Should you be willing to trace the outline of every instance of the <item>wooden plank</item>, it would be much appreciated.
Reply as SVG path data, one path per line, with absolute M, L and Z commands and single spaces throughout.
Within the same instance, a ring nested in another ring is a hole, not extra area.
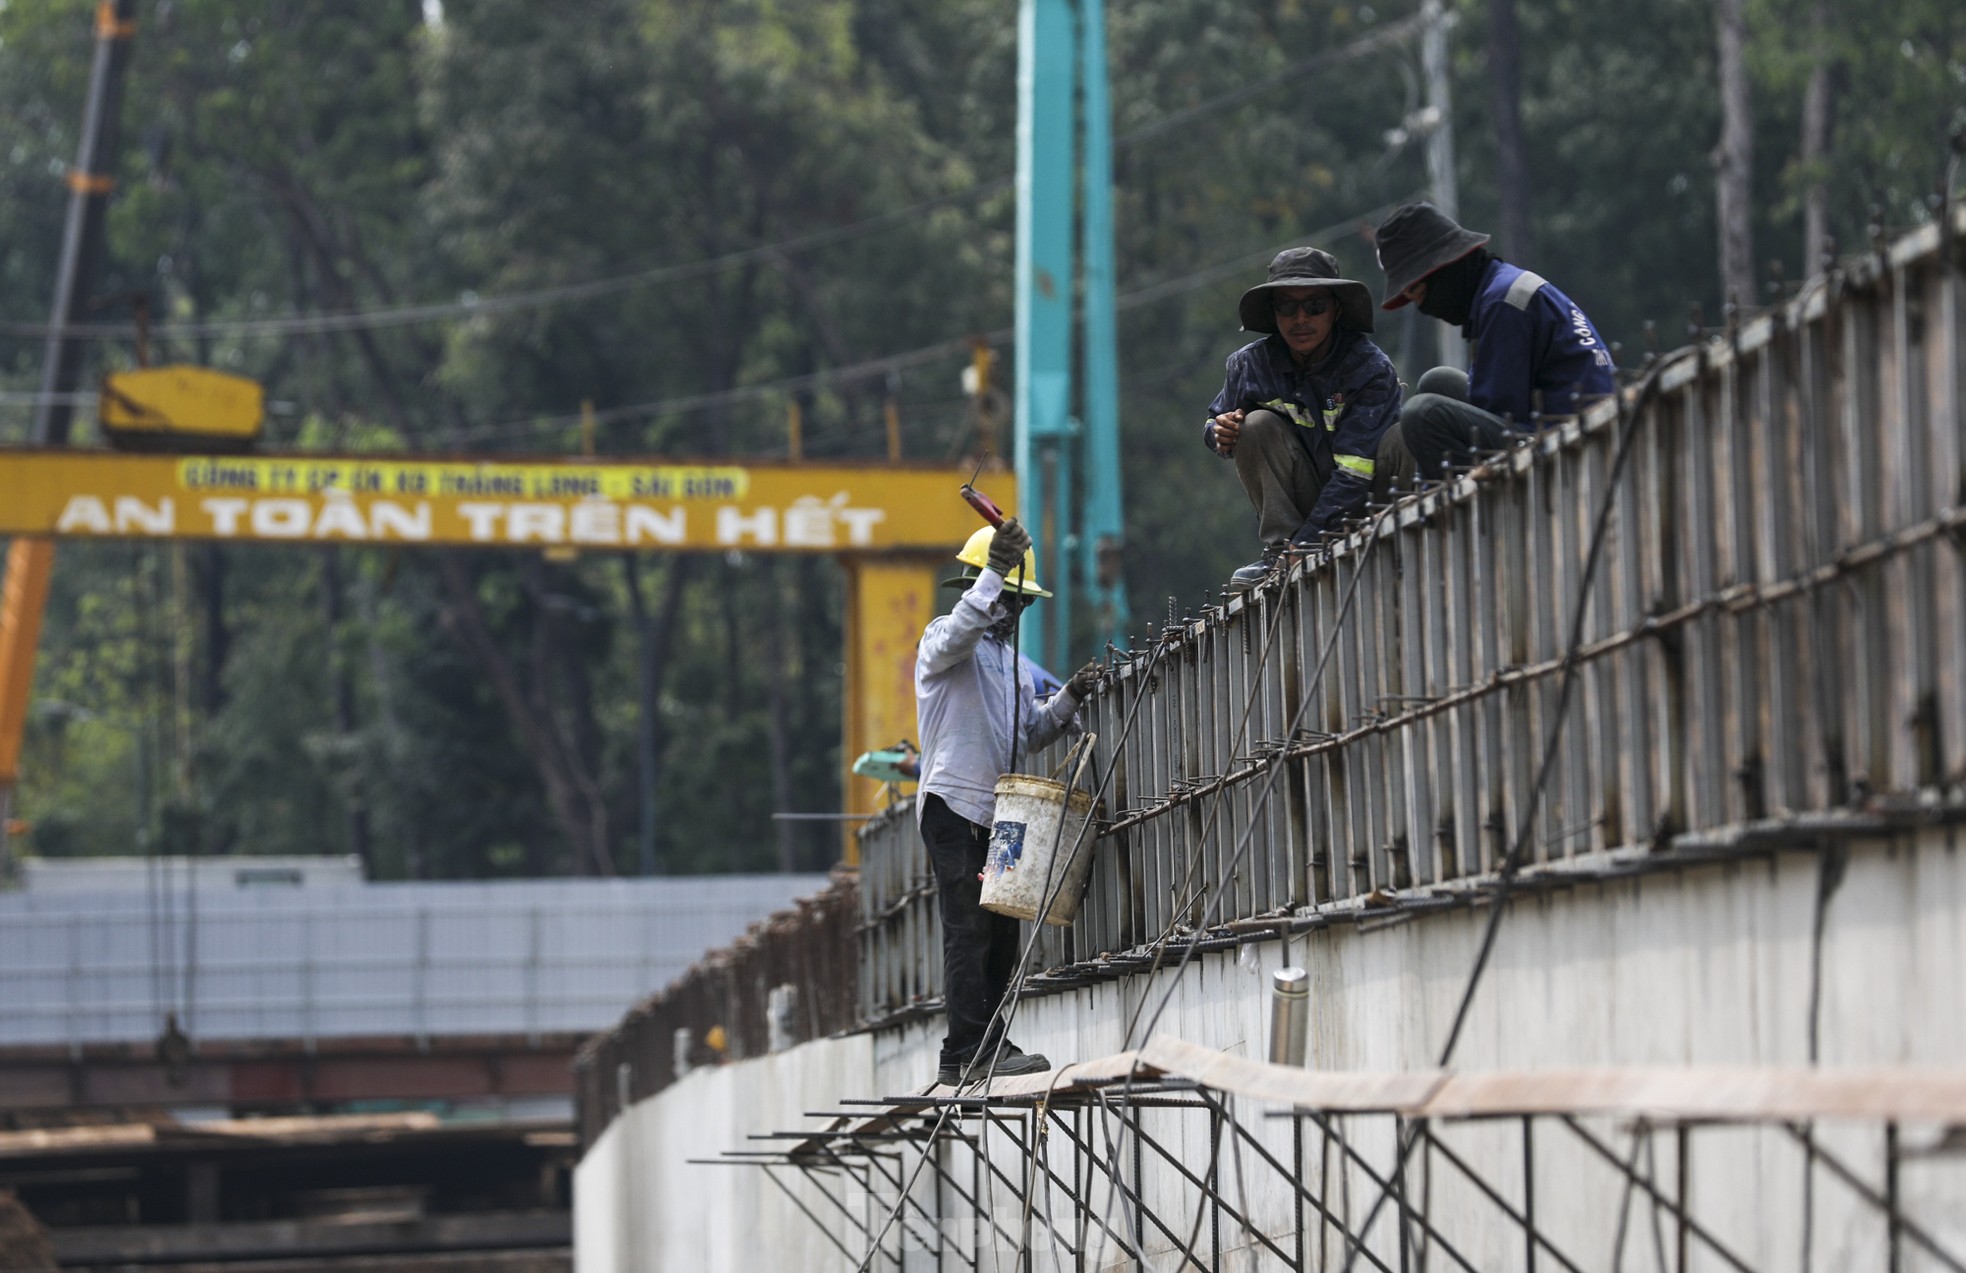
M 1422 1105 L 1409 1111 L 1411 1117 L 1467 1118 L 1551 1114 L 1595 1114 L 1669 1122 L 1688 1121 L 1750 1122 L 1829 1118 L 1949 1122 L 1966 1120 L 1966 1070 L 1906 1067 L 1833 1069 L 1693 1066 L 1510 1071 L 1453 1075 Z
M 1212 1089 L 1303 1108 L 1345 1112 L 1395 1111 L 1422 1105 L 1446 1077 L 1445 1071 L 1365 1072 L 1320 1071 L 1273 1064 L 1224 1053 L 1165 1035 L 1150 1040 L 1140 1052 L 1145 1061 L 1168 1075 L 1187 1079 Z
M 1906 1067 L 1823 1068 L 1726 1066 L 1566 1068 L 1460 1073 L 1432 1069 L 1405 1071 L 1326 1071 L 1271 1064 L 1161 1034 L 1138 1050 L 1065 1067 L 1055 1073 L 998 1080 L 989 1090 L 992 1097 L 1032 1096 L 1118 1082 L 1131 1072 L 1143 1079 L 1165 1076 L 1264 1101 L 1329 1112 L 1396 1112 L 1411 1118 L 1462 1118 L 1597 1114 L 1657 1120 L 1745 1122 L 1835 1118 L 1966 1123 L 1966 1068 Z

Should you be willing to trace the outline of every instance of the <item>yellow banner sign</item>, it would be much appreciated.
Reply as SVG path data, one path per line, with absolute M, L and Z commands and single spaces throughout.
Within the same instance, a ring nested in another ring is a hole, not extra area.
M 582 460 L 506 463 L 334 456 L 182 457 L 43 451 L 0 452 L 0 534 L 296 542 L 835 552 L 958 546 L 980 523 L 957 494 L 964 471 L 889 466 L 722 465 Z M 1014 504 L 1014 486 L 1000 473 L 987 484 L 1000 504 Z

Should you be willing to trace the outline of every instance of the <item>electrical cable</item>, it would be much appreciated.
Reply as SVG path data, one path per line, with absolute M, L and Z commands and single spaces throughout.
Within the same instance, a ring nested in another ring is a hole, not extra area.
M 1040 918 L 1033 925 L 1032 934 L 1025 944 L 1011 987 L 999 1003 L 985 1032 L 985 1041 L 989 1039 L 999 1020 L 1003 1021 L 1002 1030 L 997 1034 L 999 1045 L 989 1049 L 991 1058 L 989 1067 L 979 1081 L 986 1092 L 994 1078 L 996 1066 L 1002 1054 L 1002 1042 L 1008 1040 L 1010 1026 L 1021 1001 L 1023 988 L 1029 974 L 1030 956 L 1042 931 L 1042 916 L 1049 914 L 1057 890 L 1063 883 L 1062 875 L 1055 883 L 1052 877 L 1061 859 L 1058 849 L 1062 842 L 1064 820 L 1062 816 L 1054 832 L 1054 840 L 1047 864 L 1047 876 L 1041 891 L 1041 904 L 1037 913 Z M 1362 569 L 1355 572 L 1336 622 L 1331 640 L 1326 645 L 1311 686 L 1300 703 L 1288 733 L 1294 733 L 1304 710 L 1308 705 L 1322 677 L 1337 632 L 1350 608 L 1363 573 Z M 1122 751 L 1121 745 L 1129 735 L 1140 706 L 1144 701 L 1144 695 L 1137 697 L 1125 720 L 1120 734 L 1114 743 L 1113 757 L 1097 787 L 1094 798 L 1096 804 L 1115 775 Z M 1014 771 L 1018 745 L 1021 740 L 1018 724 L 1022 698 L 1022 664 L 1013 647 L 1014 670 L 1012 680 L 1015 699 L 1013 706 L 1012 765 Z M 870 1249 L 870 1256 L 900 1213 L 908 1191 L 927 1161 L 925 1155 L 917 1163 L 902 1191 L 902 1196 Z M 1265 662 L 1273 645 L 1274 625 L 1279 622 L 1283 610 L 1280 606 L 1273 617 L 1270 638 L 1265 641 Z M 1253 685 L 1250 698 L 1245 707 L 1243 724 L 1238 729 L 1246 728 L 1259 686 Z M 1196 949 L 1196 943 L 1190 943 L 1185 949 L 1181 963 L 1176 970 L 1176 980 Z M 1246 830 L 1235 860 L 1230 868 L 1230 875 L 1251 841 Z M 1073 853 L 1077 852 L 1091 824 L 1090 820 L 1081 827 L 1074 842 Z M 1158 661 L 1164 646 L 1157 643 L 1150 658 L 1148 670 L 1142 676 L 1149 675 L 1154 664 Z M 1366 551 L 1361 556 L 1360 567 L 1368 558 L 1379 537 L 1375 534 L 1366 541 Z M 1274 785 L 1274 775 L 1281 769 L 1275 766 L 1261 798 L 1265 802 Z M 1013 643 L 1021 629 L 1021 608 L 1013 618 Z M 943 1118 L 939 1118 L 929 1138 L 931 1144 L 935 1135 L 939 1133 L 950 1107 L 945 1107 Z M 1373 518 L 1375 523 L 1396 505 L 1389 505 Z M 1158 969 L 1163 946 L 1156 951 L 1154 970 Z M 987 1150 L 987 1126 L 983 1133 Z M 1133 1077 L 1130 1072 L 1128 1079 L 1129 1090 Z M 1158 1008 L 1153 1021 L 1157 1022 L 1159 1014 Z M 1110 1221 L 1110 1202 L 1106 1219 Z M 1022 563 L 1018 567 L 1021 582 Z M 1166 997 L 1160 1007 L 1165 1008 Z M 1149 1034 L 1154 1024 L 1150 1021 Z M 1221 901 L 1218 893 L 1216 905 Z M 1250 831 L 1255 826 L 1252 820 Z M 1129 1037 L 1132 1028 L 1129 1024 Z M 867 1266 L 863 1263 L 863 1271 Z
M 1009 1028 L 1021 999 L 1022 989 L 1029 974 L 1029 958 L 1042 931 L 1042 917 L 1048 914 L 1058 886 L 1062 885 L 1062 877 L 1054 885 L 1051 878 L 1060 859 L 1056 851 L 1063 834 L 1063 817 L 1055 831 L 1053 850 L 1047 865 L 1046 887 L 1041 891 L 1042 903 L 1038 911 L 1039 921 L 1033 924 L 1033 931 L 1019 960 L 1017 973 L 1010 989 L 1000 1002 L 992 1017 L 991 1028 L 995 1027 L 997 1020 L 1001 1019 L 1004 1023 L 999 1038 L 999 1046 L 991 1049 L 991 1063 L 981 1081 L 985 1091 L 993 1080 L 997 1063 L 1002 1053 L 1001 1041 L 1008 1041 Z M 879 1245 L 905 1206 L 908 1193 L 926 1163 L 929 1150 L 925 1148 L 906 1182 L 902 1186 L 895 1208 L 891 1210 L 879 1233 L 874 1235 L 867 1257 L 859 1267 L 864 1273 L 879 1250 Z M 1116 772 L 1121 749 L 1119 745 L 1130 732 L 1132 721 L 1136 718 L 1139 705 L 1144 701 L 1144 695 L 1135 699 L 1133 709 L 1129 713 L 1119 739 L 1115 741 L 1114 756 L 1098 786 L 1098 793 L 1102 794 Z M 1199 287 L 1229 273 L 1231 268 L 1241 268 L 1247 261 L 1239 261 L 1235 267 L 1215 267 L 1192 274 L 1187 278 L 1197 280 L 1191 286 Z M 1341 626 L 1345 616 L 1348 612 L 1363 571 L 1356 573 L 1346 593 L 1345 601 L 1336 622 Z M 1171 294 L 1176 290 L 1163 284 L 1148 290 L 1137 303 L 1142 303 Z M 932 1145 L 954 1105 L 945 1106 L 925 1144 Z M 1013 711 L 1021 709 L 1021 661 L 1015 664 L 1018 673 L 1012 677 L 1018 702 Z M 1320 682 L 1332 645 L 1328 643 L 1320 660 L 1312 689 Z M 1197 948 L 1197 943 L 1190 943 L 1185 949 L 1181 963 L 1176 970 L 1176 979 Z M 1311 699 L 1308 691 L 1305 698 L 1299 705 L 1297 716 L 1293 720 L 1291 733 L 1295 731 L 1296 719 L 1300 719 L 1304 709 Z M 1235 861 L 1239 862 L 1241 854 L 1247 850 L 1250 840 L 1246 831 Z M 1015 750 L 1019 740 L 1016 735 L 1017 716 L 1013 714 L 1013 763 L 1015 759 Z M 1276 766 L 1261 798 L 1265 799 L 1274 786 L 1274 773 L 1281 768 Z M 1328 232 L 1333 232 L 1356 223 L 1360 218 L 1351 218 Z M 1157 645 L 1150 660 L 1149 667 L 1160 658 L 1161 647 Z M 1018 633 L 1022 610 L 1013 619 L 1013 634 Z M 1074 853 L 1090 824 L 1089 819 L 1087 826 L 1080 829 L 1079 840 L 1075 840 Z M 1137 1070 L 1137 1063 L 1126 1081 L 1129 1092 Z M 1367 543 L 1367 556 L 1378 539 L 1376 533 Z M 986 1124 L 981 1134 L 987 1152 L 988 1129 Z M 1036 1137 L 1032 1136 L 1031 1150 L 1035 1152 Z M 1158 1008 L 1152 1022 L 1157 1022 L 1160 1012 Z M 1107 1220 L 1110 1220 L 1111 1206 L 1109 1201 Z M 1160 1007 L 1164 1008 L 1167 1001 L 1165 996 Z M 1245 724 L 1249 709 L 1245 708 Z M 624 408 L 616 408 L 611 411 L 619 412 Z M 1231 864 L 1230 873 L 1234 871 L 1234 863 Z M 1270 643 L 1266 641 L 1266 658 L 1268 647 Z M 1219 906 L 1220 897 L 1219 893 L 1216 900 Z M 990 1037 L 986 1028 L 986 1040 Z M 1157 952 L 1156 961 L 1158 966 L 1159 956 Z M 1150 1022 L 1150 1032 L 1154 1023 Z M 1109 1171 L 1109 1181 L 1113 1178 Z
M 1042 932 L 1042 923 L 1034 923 L 1017 964 L 1012 984 L 999 1003 L 985 1032 L 986 1040 L 1000 1018 L 1004 1022 L 999 1038 L 1007 1038 L 1028 972 L 1030 957 Z M 1095 807 L 1116 773 L 1123 742 L 1130 734 L 1146 695 L 1137 695 L 1122 723 L 1122 728 L 1115 739 L 1113 757 L 1094 793 Z M 899 1216 L 909 1191 L 925 1165 L 930 1151 L 926 1146 L 901 1191 L 901 1198 L 870 1245 L 867 1257 L 856 1272 L 866 1273 L 882 1239 Z M 1061 874 L 1054 884 L 1052 874 L 1060 857 L 1056 851 L 1062 841 L 1063 817 L 1054 833 L 1053 849 L 1038 914 L 1048 914 L 1063 879 Z M 956 1105 L 945 1104 L 924 1144 L 931 1147 Z M 996 1062 L 1001 1053 L 1001 1047 L 991 1050 L 991 1065 L 979 1081 L 986 1092 L 994 1077 Z M 1142 676 L 1150 675 L 1162 652 L 1157 645 Z M 1074 855 L 1092 824 L 1088 818 L 1074 842 Z M 980 1135 L 987 1150 L 988 1119 Z
M 590 413 L 596 425 L 718 409 L 755 401 L 893 375 L 957 355 L 969 356 L 978 340 L 997 348 L 1013 340 L 1014 330 L 1006 326 L 977 335 L 954 337 L 912 349 L 844 365 L 731 388 L 605 407 Z M 1115 297 L 1115 312 L 1127 312 L 1175 296 L 1184 295 L 1268 262 L 1277 252 L 1293 246 L 1314 246 L 1331 241 L 1362 224 L 1375 221 L 1418 194 L 1409 194 L 1333 223 L 1284 243 L 1139 288 Z M 590 416 L 579 410 L 464 428 L 446 434 L 457 442 L 479 442 L 528 436 L 581 424 Z M 41 395 L 29 392 L 0 397 L 0 405 L 38 401 Z M 75 394 L 77 402 L 94 402 L 94 394 Z
M 1233 737 L 1228 748 L 1228 762 L 1232 763 L 1245 741 L 1256 703 L 1262 692 L 1261 677 L 1276 646 L 1276 638 L 1285 609 L 1280 605 L 1275 608 L 1265 632 L 1257 664 L 1250 674 L 1251 686 Z M 1148 978 L 1158 971 L 1160 958 L 1167 942 L 1182 926 L 1180 919 L 1208 888 L 1207 883 L 1197 883 L 1202 860 L 1198 852 L 1191 857 L 1188 873 L 1176 888 L 1176 894 L 1184 894 L 1171 910 L 1168 925 L 1148 944 L 1155 952 L 1155 960 L 1147 971 Z M 1225 802 L 1220 796 L 1226 792 L 1226 785 L 1209 804 L 1209 819 L 1194 838 L 1197 844 L 1207 844 L 1220 824 L 1220 814 Z M 1138 1021 L 1138 1012 L 1145 1002 L 1144 997 L 1128 1023 L 1127 1038 Z
M 1313 699 L 1323 674 L 1331 649 L 1363 575 L 1362 567 L 1379 539 L 1376 534 L 1366 541 L 1366 551 L 1361 555 L 1359 566 L 1347 590 L 1344 604 L 1334 624 L 1332 637 L 1327 643 L 1311 685 L 1307 690 L 1292 721 L 1289 733 L 1294 733 L 1303 711 Z M 1041 924 L 1034 924 L 1032 934 L 1019 961 L 1017 974 L 992 1019 L 992 1027 L 999 1017 L 1004 1021 L 1001 1037 L 1007 1038 L 1010 1025 L 1020 1004 L 1024 986 L 1029 974 L 1030 955 L 1041 932 Z M 1055 829 L 1052 848 L 1047 865 L 1047 876 L 1041 892 L 1043 902 L 1038 911 L 1039 916 L 1048 914 L 1057 890 L 1064 883 L 1061 876 L 1054 885 L 1052 876 L 1063 857 L 1058 853 L 1063 833 L 1063 818 Z M 1140 706 L 1145 700 L 1145 695 L 1137 696 L 1125 720 L 1119 738 L 1114 745 L 1113 758 L 1098 786 L 1095 802 L 1104 792 L 1116 772 L 1122 750 L 1120 744 L 1129 736 Z M 1280 621 L 1283 607 L 1278 607 L 1272 618 L 1272 626 L 1266 635 L 1264 656 L 1257 669 L 1259 673 L 1273 647 L 1275 628 Z M 1251 841 L 1249 831 L 1253 831 L 1255 823 L 1252 818 L 1251 828 L 1245 832 L 1235 860 L 1228 869 L 1231 876 Z M 1250 699 L 1245 706 L 1243 723 L 1239 730 L 1246 727 L 1252 713 L 1255 698 L 1260 688 L 1259 684 L 1252 686 Z M 1156 643 L 1144 676 L 1149 675 L 1166 647 L 1166 643 Z M 986 1091 L 993 1078 L 997 1057 L 1001 1054 L 999 1049 L 993 1051 L 990 1068 L 981 1081 Z M 1176 980 L 1197 947 L 1194 942 L 1185 947 L 1181 965 L 1176 970 Z M 1148 975 L 1158 970 L 1165 948 L 1163 935 L 1162 944 L 1157 945 L 1154 963 Z M 1084 836 L 1090 828 L 1090 820 L 1085 826 L 1081 827 L 1073 848 L 1073 856 L 1077 853 Z M 1274 785 L 1274 774 L 1279 768 L 1273 769 L 1271 781 L 1259 798 L 1259 806 L 1266 801 Z M 1395 506 L 1389 505 L 1373 518 L 1375 523 Z M 1106 1218 L 1108 1229 L 1111 1216 L 1111 1192 Z M 1137 1013 L 1128 1028 L 1128 1038 L 1138 1019 Z M 1219 801 L 1214 803 L 1213 810 L 1220 810 Z M 1215 904 L 1219 905 L 1222 896 L 1218 893 Z M 1129 1091 L 1132 1079 L 1130 1072 L 1128 1079 Z M 1164 996 L 1161 1007 L 1165 1007 L 1167 1000 Z M 1159 1015 L 1158 1009 L 1153 1020 L 1157 1022 Z M 1149 1035 L 1154 1025 L 1150 1021 Z M 1173 993 L 1171 984 L 1168 994 Z
M 1619 412 L 1620 438 L 1608 473 L 1604 498 L 1596 517 L 1566 643 L 1553 721 L 1536 776 L 1524 804 L 1509 852 L 1504 858 L 1490 905 L 1489 919 L 1436 1067 L 1445 1069 L 1451 1061 L 1487 967 L 1533 833 L 1534 823 L 1564 733 L 1584 640 L 1583 629 L 1589 610 L 1590 592 L 1608 535 L 1621 478 L 1646 417 L 1644 410 L 1658 390 L 1659 376 L 1666 364 L 1662 360 L 1648 370 Z M 1358 1234 L 1361 1247 L 1390 1195 L 1390 1189 L 1381 1189 L 1362 1223 Z M 1401 1136 L 1391 1180 L 1410 1155 L 1415 1138 L 1410 1134 Z M 1356 1261 L 1356 1250 L 1340 1271 L 1349 1273 Z
M 1396 503 L 1385 506 L 1370 519 L 1365 544 L 1320 653 L 1319 659 L 1284 735 L 1293 736 L 1317 691 L 1365 573 L 1364 568 L 1381 537 L 1380 530 L 1387 516 L 1400 506 Z M 1181 956 L 1142 1035 L 1142 1048 L 1150 1040 L 1187 966 L 1199 949 L 1201 941 L 1224 895 L 1218 891 L 1193 938 L 1183 946 Z M 1253 815 L 1240 837 L 1225 874 L 1233 876 L 1253 842 L 1253 834 L 1260 821 Z M 1261 790 L 1255 797 L 1257 809 L 1264 808 L 1286 766 L 1280 761 L 1270 765 Z M 1137 1055 L 1122 1084 L 1122 1100 L 1129 1103 L 1140 1065 Z M 1160 968 L 1160 952 L 1147 975 L 1150 979 Z M 1132 1042 L 1132 1026 L 1122 1046 Z M 1106 1214 L 1110 1217 L 1111 1193 Z
M 859 362 L 728 389 L 613 406 L 595 411 L 592 417 L 599 424 L 733 406 L 745 402 L 805 390 L 814 390 L 915 368 L 952 355 L 970 355 L 979 340 L 994 347 L 1011 342 L 1015 329 L 1005 326 L 977 335 L 967 335 Z M 1124 312 L 1176 295 L 1189 293 L 1267 262 L 1284 248 L 1321 244 L 1387 214 L 1414 194 L 1350 216 L 1284 243 L 1116 296 L 1115 311 Z M 584 414 L 578 411 L 531 419 L 462 429 L 454 435 L 462 441 L 491 439 L 581 423 Z
M 1427 24 L 1425 15 L 1418 13 L 1376 29 L 1339 48 L 1313 55 L 1273 72 L 1247 80 L 1237 87 L 1195 106 L 1184 109 L 1130 131 L 1117 145 L 1130 145 L 1147 140 L 1185 124 L 1195 118 L 1240 104 L 1271 88 L 1309 72 L 1352 61 L 1386 50 L 1422 32 Z
M 850 224 L 817 230 L 769 244 L 758 245 L 700 261 L 660 266 L 622 275 L 483 296 L 467 289 L 457 300 L 398 305 L 310 314 L 298 313 L 258 319 L 219 320 L 151 325 L 151 333 L 156 339 L 265 338 L 381 330 L 524 311 L 595 299 L 653 286 L 711 277 L 741 266 L 865 237 L 949 205 L 987 197 L 1013 185 L 1013 176 L 1001 176 Z M 129 323 L 71 323 L 61 330 L 68 339 L 118 340 L 135 337 L 138 327 Z M 0 321 L 0 337 L 46 339 L 55 331 L 49 324 Z
M 1014 174 L 1005 174 L 849 224 L 822 229 L 700 261 L 653 267 L 627 274 L 511 292 L 482 295 L 467 291 L 459 299 L 312 314 L 293 314 L 257 319 L 219 320 L 152 326 L 159 339 L 251 338 L 377 330 L 529 310 L 599 298 L 647 287 L 708 277 L 745 265 L 863 238 L 952 205 L 986 198 L 1014 186 Z M 1117 135 L 1112 142 L 1116 149 L 1128 148 L 1239 104 L 1302 74 L 1370 56 L 1410 38 L 1422 29 L 1425 19 L 1418 14 L 1380 27 L 1339 48 L 1323 51 L 1186 108 Z M 136 336 L 136 324 L 68 324 L 61 333 L 69 339 L 118 340 Z M 0 337 L 44 340 L 55 333 L 49 324 L 0 321 Z

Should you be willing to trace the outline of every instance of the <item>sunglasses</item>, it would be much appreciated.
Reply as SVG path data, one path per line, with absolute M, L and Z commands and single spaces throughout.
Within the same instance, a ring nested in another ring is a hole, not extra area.
M 1316 297 L 1304 299 L 1295 299 L 1277 296 L 1273 301 L 1273 313 L 1280 318 L 1288 318 L 1296 316 L 1300 311 L 1307 316 L 1314 317 L 1321 316 L 1337 308 L 1337 300 L 1327 297 Z

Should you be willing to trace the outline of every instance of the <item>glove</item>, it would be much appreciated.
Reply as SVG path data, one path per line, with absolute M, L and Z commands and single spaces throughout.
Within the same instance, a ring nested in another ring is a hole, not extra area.
M 1065 688 L 1080 704 L 1087 701 L 1105 673 L 1103 665 L 1095 660 L 1087 663 L 1074 673 L 1066 684 Z
M 1005 520 L 997 529 L 991 541 L 988 557 L 988 567 L 1007 579 L 1023 561 L 1025 552 L 1032 545 L 1031 536 L 1013 516 Z

